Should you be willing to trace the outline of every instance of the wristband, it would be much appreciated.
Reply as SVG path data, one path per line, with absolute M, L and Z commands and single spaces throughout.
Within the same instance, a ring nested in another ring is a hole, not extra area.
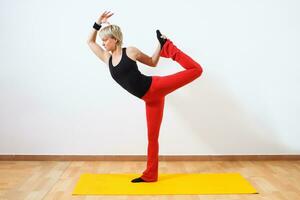
M 94 29 L 98 31 L 99 29 L 100 31 L 101 25 L 102 24 L 97 24 L 96 21 L 93 26 Z

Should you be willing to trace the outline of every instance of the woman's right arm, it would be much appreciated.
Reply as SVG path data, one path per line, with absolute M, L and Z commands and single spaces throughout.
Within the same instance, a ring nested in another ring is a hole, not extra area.
M 96 41 L 97 33 L 98 33 L 96 29 L 92 28 L 92 30 L 88 38 L 87 42 L 90 48 L 97 57 L 101 59 L 104 63 L 108 64 L 109 56 L 110 58 L 110 53 L 102 48 L 101 47 L 101 46 L 96 43 Z M 105 11 L 96 21 L 97 24 L 100 25 L 103 23 L 106 23 L 108 18 L 113 15 L 113 13 L 107 12 Z
M 102 48 L 101 47 L 101 46 L 96 43 L 97 32 L 98 34 L 97 30 L 93 29 L 90 34 L 89 38 L 88 38 L 87 42 L 90 48 L 97 57 L 105 63 L 108 64 L 109 56 L 110 58 L 110 53 Z

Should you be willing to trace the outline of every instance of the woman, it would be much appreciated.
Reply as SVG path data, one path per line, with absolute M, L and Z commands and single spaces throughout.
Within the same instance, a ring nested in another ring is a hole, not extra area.
M 135 183 L 140 182 L 155 182 L 158 178 L 158 156 L 159 146 L 158 141 L 160 126 L 163 118 L 164 102 L 165 96 L 175 90 L 191 82 L 197 78 L 202 74 L 202 67 L 191 58 L 176 47 L 171 41 L 161 34 L 159 30 L 156 31 L 159 44 L 155 51 L 151 57 L 145 54 L 135 47 L 122 48 L 123 37 L 119 26 L 114 25 L 110 25 L 107 19 L 113 15 L 113 13 L 105 11 L 94 24 L 93 29 L 87 41 L 91 49 L 104 63 L 108 65 L 111 75 L 116 82 L 130 93 L 141 99 L 145 102 L 148 134 L 147 168 L 143 173 L 141 177 L 136 178 L 131 181 Z M 156 66 L 160 57 L 171 58 L 171 59 L 179 63 L 185 70 L 166 76 L 146 76 L 139 71 L 137 65 L 137 61 L 152 67 Z M 104 51 L 96 42 L 97 31 L 99 31 L 99 35 L 103 42 Z M 107 23 L 108 25 L 100 30 L 103 23 Z

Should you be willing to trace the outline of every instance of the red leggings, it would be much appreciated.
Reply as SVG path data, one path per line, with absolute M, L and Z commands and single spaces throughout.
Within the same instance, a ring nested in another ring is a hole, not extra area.
M 169 40 L 167 40 L 162 49 L 160 55 L 162 57 L 170 58 L 179 63 L 179 64 L 186 69 L 171 75 L 165 76 L 152 76 L 152 83 L 148 91 L 142 98 L 145 101 L 148 133 L 147 165 L 146 169 L 141 177 L 144 181 L 150 182 L 157 181 L 158 177 L 158 157 L 159 145 L 158 140 L 160 128 L 163 116 L 164 104 L 165 96 L 175 90 L 191 82 L 197 78 L 202 74 L 202 67 L 196 62 L 191 58 L 180 50 Z

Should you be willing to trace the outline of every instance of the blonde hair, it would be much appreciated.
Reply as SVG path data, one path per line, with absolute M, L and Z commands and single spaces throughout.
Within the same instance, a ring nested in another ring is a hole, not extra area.
M 123 43 L 123 36 L 121 30 L 121 28 L 119 26 L 115 25 L 109 25 L 107 26 L 103 27 L 105 28 L 100 29 L 99 33 L 99 37 L 102 39 L 104 38 L 102 37 L 108 36 L 113 38 L 117 40 L 117 45 L 119 45 L 121 47 Z

